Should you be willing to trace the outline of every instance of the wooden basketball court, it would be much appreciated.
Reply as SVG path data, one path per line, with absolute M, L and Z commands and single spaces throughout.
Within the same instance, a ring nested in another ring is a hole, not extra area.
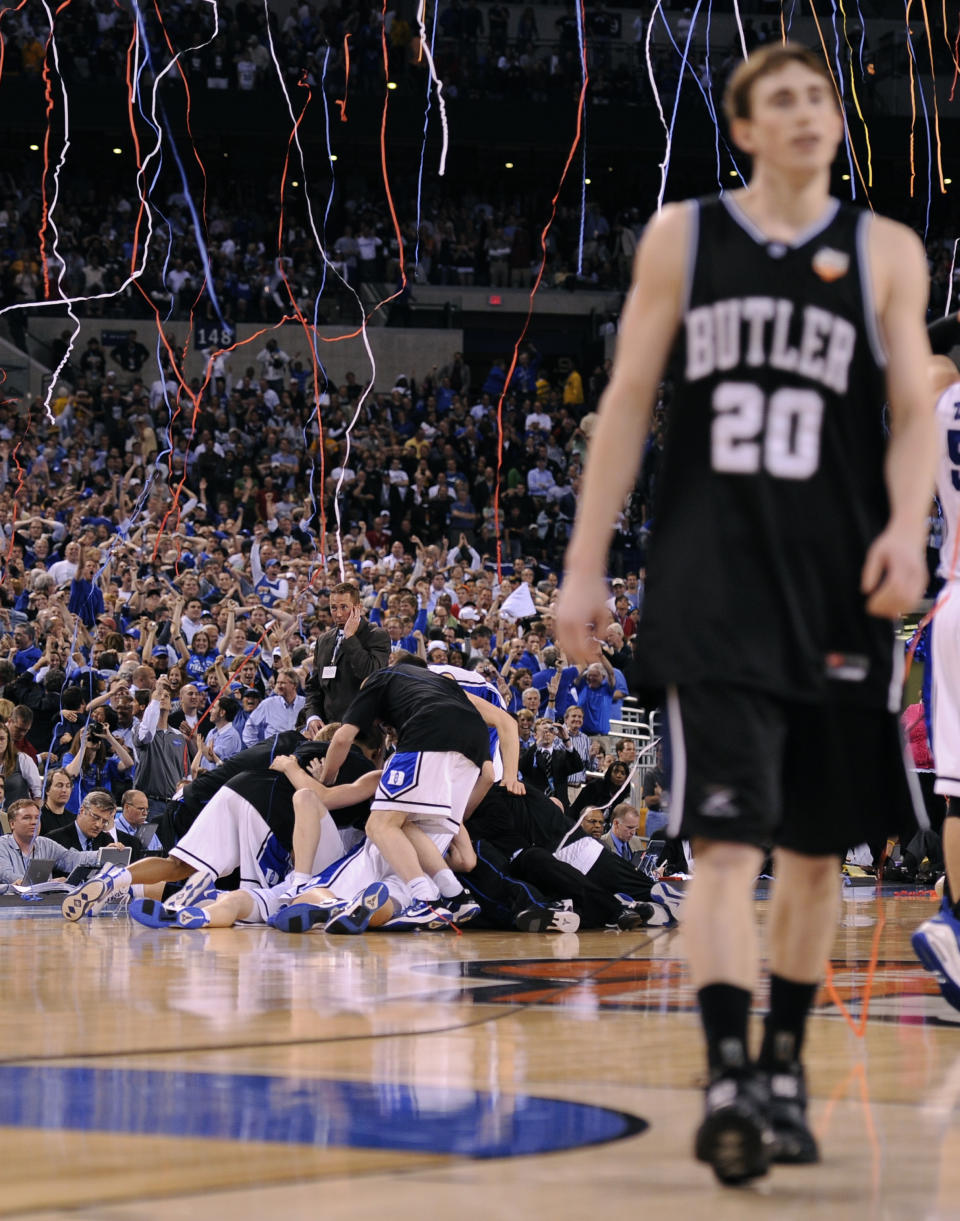
M 75 925 L 45 914 L 0 919 L 2 1054 L 0 1058 L 1 1215 L 129 1221 L 190 1217 L 265 1218 L 626 1218 L 664 1214 L 690 1219 L 901 1218 L 916 1221 L 960 1216 L 960 1021 L 911 954 L 909 936 L 935 900 L 848 889 L 833 956 L 832 989 L 821 993 L 808 1037 L 813 1120 L 826 1154 L 821 1167 L 780 1168 L 748 1190 L 723 1189 L 689 1154 L 699 1110 L 702 1067 L 692 996 L 681 964 L 683 931 L 572 935 L 435 934 L 296 937 L 254 928 L 205 932 L 148 931 L 122 917 L 102 917 Z

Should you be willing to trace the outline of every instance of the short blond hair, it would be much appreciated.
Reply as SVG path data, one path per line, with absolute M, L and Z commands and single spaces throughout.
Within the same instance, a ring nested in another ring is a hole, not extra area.
M 822 77 L 833 85 L 833 79 L 823 57 L 804 46 L 793 41 L 769 45 L 755 51 L 734 70 L 724 91 L 723 109 L 729 123 L 736 119 L 749 119 L 751 115 L 751 94 L 753 87 L 758 80 L 777 71 L 791 63 L 798 63 Z

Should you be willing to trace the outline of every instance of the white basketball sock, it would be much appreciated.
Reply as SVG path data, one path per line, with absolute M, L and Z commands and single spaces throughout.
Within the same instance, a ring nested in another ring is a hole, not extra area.
M 462 893 L 463 889 L 461 884 L 450 869 L 444 868 L 436 873 L 433 879 L 437 886 L 442 897 L 454 897 Z
M 437 899 L 439 896 L 439 892 L 438 888 L 433 881 L 424 875 L 421 875 L 411 880 L 407 885 L 410 892 L 415 900 L 430 901 Z

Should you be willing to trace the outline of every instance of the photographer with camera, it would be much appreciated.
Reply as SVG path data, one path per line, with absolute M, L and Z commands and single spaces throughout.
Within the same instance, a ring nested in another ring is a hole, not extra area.
M 93 710 L 87 723 L 75 736 L 70 749 L 64 756 L 64 770 L 74 784 L 66 808 L 70 813 L 77 814 L 87 794 L 96 789 L 117 790 L 117 796 L 122 787 L 127 787 L 134 761 L 134 757 L 122 742 L 113 735 L 110 726 L 111 717 L 115 720 L 117 714 L 103 705 Z

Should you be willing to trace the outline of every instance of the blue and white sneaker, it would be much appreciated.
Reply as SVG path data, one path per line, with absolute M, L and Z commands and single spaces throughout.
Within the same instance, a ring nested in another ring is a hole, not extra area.
M 129 914 L 133 920 L 147 927 L 156 929 L 163 928 L 178 928 L 178 911 L 171 909 L 159 900 L 146 898 L 133 900 L 128 907 Z
M 112 897 L 121 895 L 129 889 L 130 883 L 121 876 L 127 871 L 119 866 L 106 866 L 65 898 L 60 906 L 64 917 L 71 921 L 77 921 L 86 916 L 94 916 L 99 914 Z
M 178 891 L 165 901 L 165 905 L 168 909 L 176 911 L 189 906 L 196 906 L 205 901 L 213 901 L 220 897 L 215 885 L 216 879 L 212 873 L 204 871 L 197 871 L 189 876 Z
M 176 923 L 178 927 L 188 929 L 195 929 L 206 927 L 209 922 L 208 908 L 197 906 L 190 906 L 180 909 L 176 914 Z
M 391 897 L 387 885 L 381 882 L 369 885 L 349 902 L 342 905 L 340 910 L 330 917 L 324 928 L 324 932 L 336 934 L 360 934 L 366 930 L 373 915 L 384 907 Z
M 290 904 L 273 915 L 268 922 L 271 926 L 284 932 L 297 934 L 307 932 L 318 924 L 326 925 L 333 917 L 348 906 L 347 902 L 337 899 L 332 899 L 322 903 L 303 902 Z
M 960 1010 L 960 923 L 948 910 L 941 910 L 932 918 L 922 923 L 911 938 L 912 947 L 926 970 L 934 974 L 944 999 L 954 1008 Z
M 404 931 L 420 929 L 436 930 L 454 926 L 454 918 L 451 912 L 442 907 L 438 901 L 416 901 L 379 926 L 377 930 Z
M 455 924 L 460 925 L 466 924 L 480 914 L 481 908 L 480 904 L 469 890 L 465 889 L 457 895 L 452 897 L 445 897 L 441 900 L 443 908 L 451 913 Z
M 649 900 L 652 904 L 665 908 L 668 914 L 668 918 L 664 923 L 674 925 L 679 922 L 681 909 L 686 895 L 667 881 L 661 880 L 654 884 L 651 890 Z

